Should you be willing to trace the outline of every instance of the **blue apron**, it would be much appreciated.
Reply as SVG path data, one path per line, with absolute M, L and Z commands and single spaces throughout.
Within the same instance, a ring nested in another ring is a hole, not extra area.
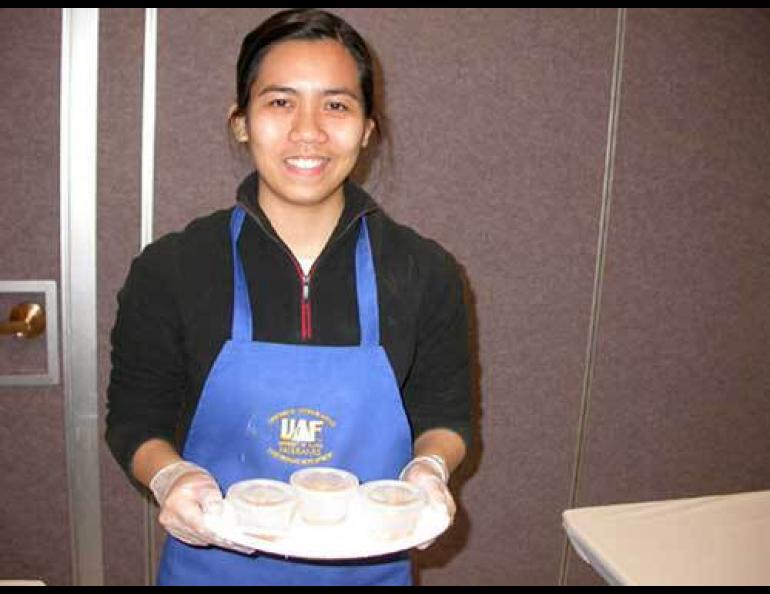
M 224 493 L 235 482 L 260 477 L 287 481 L 293 471 L 306 466 L 334 466 L 355 473 L 362 482 L 396 477 L 412 455 L 411 432 L 395 376 L 383 348 L 379 345 L 379 320 L 376 279 L 366 222 L 362 219 L 356 250 L 355 263 L 361 345 L 348 347 L 293 345 L 252 341 L 252 314 L 247 285 L 237 243 L 246 212 L 237 206 L 231 216 L 230 229 L 234 269 L 234 301 L 231 339 L 224 344 L 208 376 L 183 450 L 183 457 L 209 470 Z M 382 559 L 327 563 L 290 560 L 259 554 L 248 556 L 213 547 L 203 548 L 190 547 L 169 535 L 162 556 L 158 585 L 411 585 L 411 567 L 406 553 Z

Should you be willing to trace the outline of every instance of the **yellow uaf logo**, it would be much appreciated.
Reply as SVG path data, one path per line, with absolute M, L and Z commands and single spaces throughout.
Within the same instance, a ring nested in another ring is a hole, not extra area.
M 294 408 L 279 412 L 268 420 L 268 426 L 273 437 L 267 451 L 271 456 L 283 462 L 298 465 L 315 465 L 332 460 L 333 452 L 327 450 L 325 442 L 325 435 L 329 429 L 336 427 L 337 423 L 327 415 L 319 411 L 307 408 Z

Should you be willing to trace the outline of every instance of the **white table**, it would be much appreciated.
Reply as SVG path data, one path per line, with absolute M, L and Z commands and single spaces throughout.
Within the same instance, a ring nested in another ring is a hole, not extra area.
M 579 508 L 563 512 L 564 527 L 574 549 L 611 585 L 770 585 L 770 491 L 762 491 L 685 499 Z

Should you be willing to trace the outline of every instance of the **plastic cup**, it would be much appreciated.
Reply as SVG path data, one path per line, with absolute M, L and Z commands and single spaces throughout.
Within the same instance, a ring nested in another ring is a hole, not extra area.
M 371 537 L 377 540 L 396 540 L 407 537 L 413 533 L 423 509 L 426 505 L 425 495 L 420 488 L 407 482 L 392 480 L 380 480 L 366 483 L 361 488 L 361 504 L 364 519 Z
M 246 532 L 251 532 L 259 534 L 280 534 L 288 531 L 297 505 L 297 496 L 291 486 L 283 482 L 269 479 L 255 479 L 236 483 L 227 490 L 226 498 L 235 510 L 239 526 Z
M 290 478 L 290 483 L 297 493 L 298 499 L 298 511 L 303 520 L 310 524 L 328 525 L 340 523 L 344 520 L 348 512 L 349 506 L 358 489 L 358 479 L 354 474 L 340 469 L 315 467 L 299 470 L 293 473 Z

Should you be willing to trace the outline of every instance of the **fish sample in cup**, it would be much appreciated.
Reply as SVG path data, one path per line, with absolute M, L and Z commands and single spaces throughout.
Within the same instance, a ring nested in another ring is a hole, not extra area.
M 403 481 L 389 480 L 380 480 L 366 483 L 361 487 L 361 505 L 367 529 L 373 538 L 379 540 L 395 540 L 407 537 L 413 533 L 423 510 L 427 504 L 425 495 L 419 487 Z
M 265 479 L 255 479 L 236 483 L 227 490 L 226 498 L 235 510 L 239 526 L 247 533 L 266 534 L 280 534 L 288 531 L 297 505 L 297 495 L 290 485 L 280 481 Z
M 303 520 L 307 523 L 325 525 L 341 523 L 347 515 L 350 504 L 357 492 L 359 482 L 357 477 L 351 473 L 340 469 L 319 467 L 299 470 L 293 473 L 290 478 L 290 484 L 294 488 L 298 498 L 298 511 Z

